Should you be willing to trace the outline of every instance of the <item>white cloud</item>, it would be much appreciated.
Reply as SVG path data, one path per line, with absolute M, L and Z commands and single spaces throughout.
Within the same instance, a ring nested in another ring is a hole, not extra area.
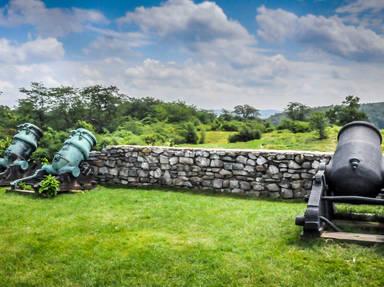
M 24 43 L 19 45 L 11 43 L 8 39 L 0 38 L 0 62 L 11 63 L 34 62 L 40 62 L 58 60 L 64 58 L 64 50 L 63 46 L 61 42 L 54 38 L 38 39 L 30 41 Z
M 97 11 L 74 8 L 47 8 L 43 2 L 39 0 L 11 0 L 9 4 L 0 9 L 0 25 L 5 26 L 32 25 L 36 29 L 38 36 L 45 37 L 59 37 L 74 32 L 79 32 L 83 31 L 85 26 L 89 24 L 102 23 L 107 23 L 108 21 L 103 14 Z
M 80 61 L 73 61 L 63 58 L 64 50 L 61 43 L 53 37 L 41 38 L 20 45 L 0 38 L 0 90 L 5 91 L 0 97 L 0 104 L 14 104 L 19 95 L 18 88 L 28 86 L 31 81 L 42 82 L 48 86 L 71 85 L 78 87 L 96 84 L 115 85 L 128 95 L 139 97 L 150 96 L 166 100 L 182 100 L 206 108 L 231 108 L 238 104 L 247 103 L 259 108 L 282 108 L 290 101 L 299 101 L 309 105 L 324 105 L 340 103 L 346 95 L 353 94 L 362 98 L 364 102 L 382 100 L 384 70 L 380 63 L 347 61 L 334 61 L 334 57 L 329 57 L 329 53 L 357 59 L 367 55 L 381 55 L 381 47 L 377 39 L 378 35 L 365 29 L 346 25 L 337 17 L 328 18 L 310 15 L 301 17 L 280 9 L 274 10 L 259 7 L 258 16 L 260 37 L 273 41 L 293 40 L 321 50 L 321 59 L 311 50 L 306 50 L 297 55 L 300 60 L 291 60 L 284 56 L 284 51 L 263 53 L 256 45 L 255 38 L 239 23 L 228 18 L 217 4 L 211 2 L 195 3 L 191 1 L 172 0 L 151 8 L 137 8 L 120 19 L 119 31 L 90 27 L 99 36 L 85 49 L 86 53 Z M 143 46 L 153 49 L 169 47 L 171 53 L 176 51 L 178 56 L 172 61 L 163 59 L 154 52 L 150 59 Z M 131 58 L 136 52 L 142 52 L 144 57 Z M 71 14 L 75 9 L 63 9 Z M 133 29 L 132 24 L 138 26 L 138 30 Z
M 380 0 L 357 0 L 355 1 L 351 1 L 351 3 L 342 6 L 336 9 L 336 13 L 341 13 L 358 14 L 366 12 L 371 12 L 376 13 L 380 12 L 384 10 L 384 1 Z
M 349 59 L 362 60 L 384 60 L 384 38 L 370 29 L 344 24 L 339 17 L 328 17 L 309 15 L 299 17 L 292 13 L 281 9 L 269 9 L 262 6 L 258 8 L 258 14 L 256 18 L 258 25 L 258 35 L 264 39 L 272 42 L 288 40 L 293 40 L 313 48 L 322 50 L 335 55 Z
M 216 4 L 208 1 L 197 4 L 189 0 L 170 0 L 157 7 L 146 8 L 142 7 L 136 8 L 134 12 L 129 12 L 117 21 L 121 24 L 133 23 L 139 26 L 142 31 L 154 33 L 160 37 L 188 43 L 213 42 L 222 39 L 252 43 L 254 39 L 242 25 L 236 21 L 229 19 L 221 8 Z
M 95 54 L 101 56 L 109 55 L 125 57 L 135 55 L 137 52 L 134 51 L 135 48 L 139 48 L 151 44 L 149 37 L 142 33 L 138 32 L 120 32 L 108 29 L 91 28 L 91 30 L 99 34 L 99 36 L 87 47 L 84 50 L 86 54 Z

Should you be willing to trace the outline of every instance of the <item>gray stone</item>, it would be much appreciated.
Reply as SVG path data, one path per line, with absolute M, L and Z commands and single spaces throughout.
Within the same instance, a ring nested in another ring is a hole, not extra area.
M 141 165 L 141 168 L 145 170 L 148 170 L 149 168 L 149 164 L 147 162 L 143 162 Z
M 309 179 L 313 178 L 313 175 L 308 173 L 301 173 L 301 178 L 305 179 Z
M 259 156 L 256 161 L 257 165 L 262 165 L 266 163 L 267 161 L 263 156 Z
M 240 187 L 239 186 L 239 182 L 236 180 L 230 180 L 229 182 L 229 186 L 231 189 L 236 188 Z
M 237 162 L 244 164 L 246 164 L 247 160 L 247 158 L 246 157 L 241 155 L 242 156 L 238 156 L 236 159 Z
M 182 165 L 183 164 L 192 165 L 194 163 L 193 158 L 181 157 L 180 156 L 179 161 Z
M 109 169 L 109 174 L 113 176 L 117 176 L 119 171 L 118 170 L 117 168 L 113 168 Z
M 99 169 L 99 173 L 102 174 L 108 174 L 108 168 L 106 167 L 102 167 Z
M 221 169 L 219 172 L 220 175 L 224 176 L 228 176 L 232 175 L 232 172 L 224 169 Z
M 195 160 L 197 165 L 201 167 L 206 167 L 210 165 L 210 159 L 209 159 L 205 157 L 197 157 Z
M 293 198 L 293 191 L 291 189 L 283 188 L 282 188 L 281 192 L 281 196 L 282 198 L 289 199 Z
M 240 163 L 236 163 L 232 164 L 232 169 L 235 170 L 243 170 L 244 169 L 244 165 Z
M 295 181 L 291 182 L 291 187 L 296 190 L 297 189 L 301 188 L 302 182 L 300 181 Z
M 280 191 L 280 187 L 275 183 L 270 183 L 272 184 L 267 184 L 266 187 L 268 191 L 272 192 L 276 192 Z
M 251 188 L 251 187 L 250 183 L 245 181 L 241 181 L 240 184 L 240 188 L 243 190 L 250 190 Z
M 178 163 L 178 157 L 171 157 L 169 160 L 170 165 L 174 165 Z
M 318 161 L 313 161 L 312 164 L 312 168 L 314 169 L 318 169 L 318 168 L 320 164 L 320 162 Z
M 213 187 L 217 189 L 221 189 L 223 185 L 223 180 L 221 179 L 217 179 L 213 180 Z
M 153 171 L 151 171 L 148 173 L 152 176 L 150 177 L 156 178 L 160 178 L 162 174 L 162 172 L 160 168 L 157 169 Z
M 222 161 L 218 159 L 214 159 L 212 160 L 211 161 L 210 166 L 213 167 L 223 167 L 224 164 L 223 161 Z
M 291 169 L 301 169 L 301 166 L 296 162 L 292 160 L 290 160 L 288 164 L 288 168 Z
M 160 155 L 159 159 L 160 157 L 160 163 L 163 164 L 168 164 L 169 162 L 169 158 L 165 156 L 161 155 Z
M 279 169 L 275 166 L 274 165 L 270 165 L 267 170 L 268 173 L 272 175 L 278 174 L 279 173 Z

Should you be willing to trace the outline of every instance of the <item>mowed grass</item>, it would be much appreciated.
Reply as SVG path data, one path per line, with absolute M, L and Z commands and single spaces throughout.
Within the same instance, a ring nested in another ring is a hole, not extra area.
M 197 145 L 189 145 L 195 147 L 218 148 L 241 149 L 263 149 L 286 150 L 297 150 L 320 151 L 334 151 L 337 143 L 337 134 L 338 130 L 337 126 L 332 128 L 328 128 L 328 138 L 323 140 L 319 140 L 317 134 L 314 132 L 300 133 L 293 133 L 286 130 L 274 131 L 262 134 L 262 138 L 261 139 L 244 142 L 228 143 L 228 138 L 233 132 L 212 131 L 206 132 L 206 143 Z
M 194 147 L 219 148 L 238 149 L 261 149 L 284 150 L 296 150 L 319 151 L 328 151 L 330 152 L 335 150 L 337 143 L 337 135 L 340 127 L 332 127 L 327 129 L 328 139 L 319 140 L 316 132 L 297 133 L 293 133 L 287 130 L 275 131 L 263 134 L 261 139 L 244 142 L 228 143 L 228 137 L 234 132 L 212 131 L 206 132 L 206 140 L 205 144 L 193 145 L 187 145 Z M 384 144 L 383 146 L 383 152 L 384 150 Z
M 305 207 L 304 203 L 246 199 L 181 192 L 168 192 L 156 189 L 126 189 L 100 187 L 88 193 L 73 195 L 62 195 L 52 200 L 46 200 L 0 192 L 0 286 L 384 286 L 384 248 L 379 246 L 368 247 L 329 241 L 315 240 L 307 242 L 299 239 L 299 228 L 294 225 L 294 217 L 303 212 Z

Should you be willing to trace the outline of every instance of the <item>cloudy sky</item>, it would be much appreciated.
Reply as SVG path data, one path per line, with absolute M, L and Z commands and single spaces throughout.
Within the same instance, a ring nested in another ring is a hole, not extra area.
M 262 109 L 269 108 L 282 109 L 289 101 L 298 101 L 312 106 L 327 105 L 341 102 L 344 97 L 350 94 L 358 96 L 365 102 L 384 101 L 384 0 L 344 0 L 282 1 L 230 0 L 206 1 L 174 0 L 161 1 L 77 0 L 58 1 L 20 0 L 0 1 L 0 92 L 0 104 L 13 105 L 20 96 L 18 88 L 28 86 L 31 81 L 42 82 L 48 86 L 71 85 L 78 87 L 96 84 L 115 85 L 128 95 L 137 97 L 150 96 L 166 100 L 182 100 L 201 107 L 215 109 L 232 107 L 237 104 L 247 103 Z

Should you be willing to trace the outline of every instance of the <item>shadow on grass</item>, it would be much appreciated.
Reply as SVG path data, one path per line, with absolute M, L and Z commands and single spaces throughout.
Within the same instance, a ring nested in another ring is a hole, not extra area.
M 261 196 L 257 197 L 251 195 L 247 195 L 243 193 L 236 194 L 234 193 L 219 192 L 214 190 L 208 189 L 193 189 L 172 187 L 156 186 L 138 186 L 116 185 L 99 185 L 98 188 L 102 187 L 110 189 L 123 189 L 132 190 L 155 191 L 159 191 L 181 193 L 185 193 L 190 195 L 199 196 L 209 196 L 219 198 L 230 198 L 242 200 L 251 200 L 272 202 L 289 203 L 293 203 L 295 204 L 300 203 L 304 203 L 304 199 L 292 199 L 270 198 Z

